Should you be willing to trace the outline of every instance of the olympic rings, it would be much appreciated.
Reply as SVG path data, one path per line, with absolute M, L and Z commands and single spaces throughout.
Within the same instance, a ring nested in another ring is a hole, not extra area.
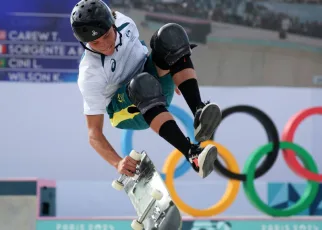
M 308 181 L 308 186 L 305 191 L 303 196 L 292 206 L 288 208 L 284 209 L 275 209 L 270 207 L 263 202 L 258 195 L 254 187 L 254 174 L 256 165 L 260 160 L 263 157 L 270 151 L 272 150 L 273 146 L 272 144 L 267 144 L 260 147 L 251 154 L 246 163 L 244 167 L 243 171 L 247 176 L 247 180 L 243 184 L 244 190 L 246 195 L 253 205 L 263 212 L 272 216 L 289 216 L 294 215 L 306 209 L 313 201 L 318 193 L 319 185 L 316 181 Z M 317 166 L 311 156 L 308 152 L 298 145 L 290 142 L 281 142 L 279 146 L 283 149 L 290 149 L 295 151 L 296 155 L 300 157 L 303 162 L 305 167 L 316 173 L 317 171 Z
M 227 108 L 222 111 L 222 120 L 232 114 L 238 112 L 242 112 L 246 113 L 250 115 L 260 122 L 263 126 L 266 132 L 268 137 L 268 141 L 273 143 L 273 147 L 271 151 L 267 156 L 261 165 L 257 169 L 255 174 L 255 178 L 261 177 L 272 167 L 276 160 L 278 155 L 279 145 L 279 138 L 277 129 L 272 120 L 265 113 L 258 109 L 254 107 L 245 105 L 238 105 L 240 106 L 235 106 Z M 234 179 L 242 181 L 246 181 L 246 174 L 240 174 L 232 172 L 224 167 L 219 161 L 215 161 L 215 168 L 219 173 L 227 178 Z
M 285 141 L 292 142 L 294 137 L 295 131 L 302 121 L 308 117 L 312 115 L 318 114 L 322 115 L 322 107 L 313 107 L 301 111 L 296 114 L 289 120 L 284 128 L 282 136 L 282 140 Z M 322 182 L 322 174 L 313 173 L 306 169 L 302 167 L 298 161 L 294 152 L 285 149 L 284 151 L 283 149 L 283 156 L 286 162 L 291 169 L 298 175 L 306 179 L 315 181 L 320 182 Z
M 316 114 L 322 114 L 322 107 L 317 107 L 311 108 L 301 111 L 290 119 L 284 129 L 281 142 L 279 141 L 276 127 L 272 120 L 264 113 L 260 110 L 251 106 L 242 105 L 228 108 L 223 111 L 223 118 L 235 112 L 244 112 L 252 116 L 262 123 L 265 129 L 270 143 L 260 147 L 252 153 L 251 157 L 247 161 L 241 175 L 235 159 L 231 153 L 223 146 L 218 143 L 211 141 L 203 142 L 202 146 L 211 143 L 217 147 L 219 154 L 223 158 L 227 165 L 227 169 L 221 165 L 219 161 L 215 162 L 216 170 L 229 179 L 226 192 L 221 200 L 216 204 L 211 207 L 204 209 L 196 209 L 183 202 L 175 191 L 174 179 L 183 175 L 191 168 L 190 164 L 185 160 L 177 169 L 176 166 L 183 155 L 178 150 L 174 150 L 169 156 L 165 163 L 162 176 L 174 201 L 178 207 L 182 211 L 193 216 L 211 216 L 222 212 L 227 209 L 236 198 L 241 181 L 242 181 L 246 196 L 255 207 L 265 213 L 274 216 L 288 216 L 296 214 L 309 207 L 317 193 L 318 188 L 317 182 L 321 181 L 321 175 L 318 174 L 316 165 L 309 153 L 300 146 L 292 143 L 295 130 L 299 125 L 302 120 L 311 115 Z M 272 166 L 276 160 L 278 150 L 281 146 L 284 158 L 291 169 L 301 176 L 309 180 L 307 189 L 300 200 L 296 204 L 289 208 L 281 210 L 274 209 L 263 203 L 258 196 L 254 187 L 253 181 L 267 172 Z M 190 139 L 194 141 L 192 130 L 189 126 L 192 127 L 192 120 L 186 112 L 175 106 L 170 106 L 169 111 L 182 121 L 186 128 Z M 122 151 L 125 156 L 132 150 L 132 139 L 133 132 L 127 130 L 123 136 Z M 266 156 L 263 164 L 255 170 L 257 164 L 263 156 Z M 304 164 L 304 168 L 297 162 L 294 150 Z
M 240 186 L 240 182 L 236 180 L 229 180 L 226 192 L 221 200 L 216 204 L 209 208 L 203 210 L 194 208 L 183 202 L 176 192 L 174 184 L 174 177 L 173 177 L 176 166 L 183 154 L 177 150 L 174 150 L 165 162 L 163 170 L 166 174 L 165 183 L 166 184 L 170 194 L 176 204 L 180 210 L 192 216 L 196 217 L 200 217 L 202 216 L 207 217 L 215 215 L 220 213 L 227 209 L 234 201 L 236 199 Z M 230 170 L 236 173 L 239 173 L 239 168 L 237 163 L 230 151 L 223 146 L 215 142 L 211 141 L 206 141 L 201 144 L 202 147 L 204 147 L 208 144 L 212 144 L 216 146 L 219 154 L 223 159 L 227 165 Z
M 181 121 L 185 127 L 186 130 L 191 141 L 195 140 L 193 131 L 190 127 L 194 126 L 193 125 L 193 121 L 189 115 L 183 110 L 176 106 L 172 105 L 169 108 L 169 112 L 171 113 Z M 123 156 L 128 156 L 133 148 L 132 138 L 133 136 L 133 130 L 124 130 L 122 133 L 122 143 L 121 141 L 122 147 L 122 152 Z M 177 178 L 185 174 L 191 167 L 188 161 L 183 161 L 180 166 L 176 169 L 174 177 Z M 161 173 L 160 172 L 161 177 L 165 180 L 165 174 Z

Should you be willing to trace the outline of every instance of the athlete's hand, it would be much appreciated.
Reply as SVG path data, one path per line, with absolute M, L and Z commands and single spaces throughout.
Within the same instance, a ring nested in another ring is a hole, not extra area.
M 124 174 L 130 177 L 133 177 L 135 175 L 136 167 L 136 165 L 140 162 L 133 159 L 129 156 L 127 156 L 121 160 L 118 164 L 117 170 L 120 174 Z

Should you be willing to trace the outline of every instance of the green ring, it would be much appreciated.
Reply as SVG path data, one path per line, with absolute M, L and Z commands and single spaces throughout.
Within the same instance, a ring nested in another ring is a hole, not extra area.
M 247 175 L 246 180 L 243 184 L 243 187 L 246 195 L 250 202 L 258 209 L 266 214 L 273 216 L 290 216 L 295 215 L 300 212 L 308 208 L 315 198 L 318 192 L 319 187 L 319 183 L 314 181 L 308 181 L 308 185 L 303 195 L 295 204 L 288 208 L 284 209 L 275 209 L 271 207 L 264 203 L 258 195 L 255 188 L 254 181 L 254 176 L 257 165 L 261 158 L 268 154 L 273 149 L 273 145 L 274 144 L 270 143 L 260 147 L 256 150 L 251 155 L 247 160 L 244 167 L 243 172 Z M 310 154 L 304 149 L 300 146 L 294 143 L 290 142 L 280 142 L 280 149 L 289 149 L 294 151 L 304 164 L 305 168 L 315 173 L 319 172 L 318 171 L 317 166 Z

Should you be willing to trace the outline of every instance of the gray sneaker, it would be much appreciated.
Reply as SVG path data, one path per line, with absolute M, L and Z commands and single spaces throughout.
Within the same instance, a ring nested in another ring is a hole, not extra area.
M 213 103 L 205 103 L 207 104 L 202 104 L 197 110 L 194 120 L 194 132 L 195 138 L 197 142 L 202 142 L 210 139 L 216 129 L 221 121 L 222 116 L 221 111 L 218 105 Z
M 203 148 L 200 147 L 199 144 L 192 144 L 187 157 L 188 160 L 191 164 L 193 168 L 198 174 L 201 178 L 204 178 L 208 176 L 214 169 L 214 163 L 217 158 L 217 148 L 213 145 L 210 144 Z

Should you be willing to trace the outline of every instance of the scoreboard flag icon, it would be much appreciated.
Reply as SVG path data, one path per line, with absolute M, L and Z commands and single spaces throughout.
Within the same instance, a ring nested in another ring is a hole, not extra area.
M 0 68 L 5 68 L 6 66 L 6 59 L 2 58 L 0 58 Z
M 6 45 L 2 44 L 0 44 L 0 54 L 6 54 L 7 53 L 7 49 Z
M 0 40 L 6 40 L 7 34 L 5 30 L 0 30 Z

